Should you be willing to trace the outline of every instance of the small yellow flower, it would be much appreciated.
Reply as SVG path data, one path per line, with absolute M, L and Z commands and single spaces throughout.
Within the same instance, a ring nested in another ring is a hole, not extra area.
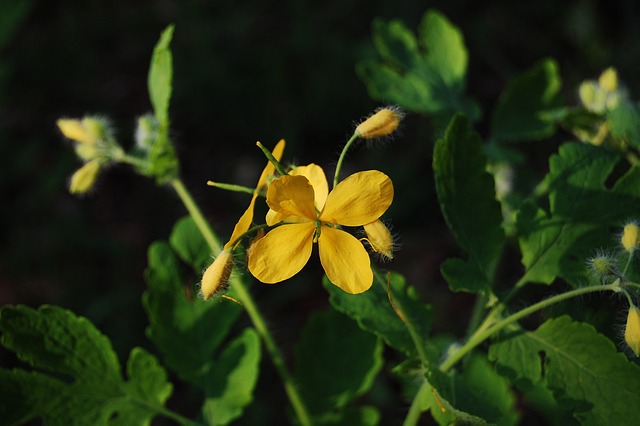
M 603 71 L 599 77 L 598 82 L 599 86 L 606 92 L 610 93 L 615 91 L 618 87 L 618 80 L 616 68 L 610 67 Z
M 202 278 L 200 291 L 205 301 L 213 295 L 226 288 L 233 268 L 233 255 L 231 250 L 224 249 L 213 262 L 205 271 Z
M 271 230 L 253 245 L 248 264 L 249 270 L 256 278 L 265 283 L 275 283 L 288 279 L 300 271 L 310 258 L 313 245 L 317 241 L 321 263 L 330 281 L 348 293 L 357 294 L 365 291 L 372 285 L 373 277 L 369 256 L 361 242 L 339 226 L 362 226 L 378 219 L 390 206 L 394 194 L 392 182 L 387 175 L 375 170 L 365 171 L 353 174 L 341 182 L 329 194 L 323 189 L 328 187 L 324 173 L 319 166 L 310 165 L 294 173 L 305 173 L 282 176 L 270 184 L 267 194 L 267 204 L 275 212 L 267 221 L 273 222 L 274 218 L 285 223 Z
M 389 259 L 393 259 L 393 251 L 394 247 L 393 238 L 387 226 L 381 220 L 377 220 L 363 226 L 367 236 L 366 240 L 368 241 L 374 251 L 381 254 Z
M 83 194 L 89 191 L 93 186 L 95 182 L 101 166 L 100 161 L 95 159 L 86 163 L 72 175 L 70 182 L 69 189 L 70 193 L 75 194 Z
M 636 307 L 632 305 L 629 310 L 628 315 L 624 336 L 627 344 L 632 349 L 636 356 L 640 356 L 640 311 Z
M 625 225 L 621 239 L 621 243 L 627 252 L 632 253 L 638 245 L 639 233 L 639 226 L 635 223 L 632 222 Z
M 395 131 L 403 117 L 402 113 L 398 108 L 392 107 L 389 107 L 380 109 L 356 127 L 355 132 L 361 137 L 367 139 L 382 137 L 389 135 Z
M 258 192 L 264 190 L 268 183 L 269 179 L 275 172 L 275 166 L 270 162 L 268 162 L 261 174 L 258 182 L 256 186 L 256 190 L 253 195 L 249 206 L 240 218 L 235 226 L 231 237 L 224 247 L 226 249 L 231 249 L 235 241 L 248 231 L 252 223 L 255 203 L 258 196 Z M 273 150 L 272 154 L 276 160 L 280 161 L 286 144 L 284 139 L 281 139 Z

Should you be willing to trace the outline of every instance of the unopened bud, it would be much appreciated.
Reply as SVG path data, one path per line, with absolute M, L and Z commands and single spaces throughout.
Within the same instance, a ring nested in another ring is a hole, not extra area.
M 157 140 L 159 133 L 159 124 L 156 118 L 152 115 L 149 114 L 138 118 L 138 123 L 135 134 L 136 145 L 140 148 L 146 151 L 150 150 Z
M 639 232 L 639 226 L 635 223 L 632 222 L 625 225 L 621 239 L 621 243 L 626 251 L 630 253 L 634 251 L 638 244 Z
M 618 87 L 618 81 L 617 72 L 614 67 L 610 67 L 603 71 L 599 78 L 598 82 L 599 86 L 607 92 L 614 92 Z
M 600 278 L 604 278 L 614 276 L 618 277 L 620 274 L 617 269 L 615 262 L 612 256 L 608 254 L 600 254 L 590 259 L 589 259 L 588 263 L 592 270 L 595 275 Z
M 627 344 L 629 346 L 636 356 L 640 356 L 640 311 L 636 307 L 632 305 L 629 310 L 626 324 L 625 328 L 624 337 Z
M 386 107 L 380 109 L 357 126 L 355 132 L 361 137 L 367 139 L 388 136 L 396 130 L 403 117 L 402 111 L 396 107 Z
M 231 250 L 224 249 L 209 267 L 204 272 L 201 283 L 201 294 L 206 301 L 208 299 L 213 295 L 227 287 L 229 278 L 233 268 L 233 255 Z
M 393 242 L 393 238 L 389 230 L 381 220 L 377 220 L 363 226 L 367 236 L 366 240 L 368 241 L 374 251 L 381 254 L 389 259 L 393 259 L 393 250 L 394 246 Z
M 83 194 L 89 191 L 93 186 L 95 182 L 101 166 L 100 160 L 93 160 L 86 163 L 72 175 L 69 187 L 70 194 Z

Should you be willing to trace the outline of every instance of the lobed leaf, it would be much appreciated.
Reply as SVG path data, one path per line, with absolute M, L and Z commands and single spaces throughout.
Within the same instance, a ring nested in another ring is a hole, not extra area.
M 171 385 L 164 370 L 153 356 L 140 348 L 132 349 L 127 366 L 128 381 L 123 380 L 119 363 L 108 339 L 103 335 L 87 320 L 59 307 L 44 306 L 37 310 L 22 306 L 5 306 L 0 311 L 0 327 L 3 345 L 16 353 L 19 359 L 30 364 L 34 371 L 27 371 L 22 369 L 0 370 L 0 395 L 2 403 L 0 414 L 5 424 L 19 424 L 40 416 L 47 425 L 148 425 L 153 417 L 162 410 L 162 406 L 171 393 Z
M 191 216 L 186 216 L 177 221 L 172 230 L 169 240 L 171 247 L 180 258 L 186 263 L 193 266 L 196 273 L 200 274 L 211 260 L 211 250 L 208 245 Z
M 241 416 L 245 406 L 249 405 L 253 398 L 253 393 L 259 374 L 259 364 L 261 356 L 260 340 L 258 335 L 253 329 L 247 328 L 243 333 L 229 344 L 215 361 L 208 383 L 206 393 L 207 397 L 203 406 L 203 415 L 209 425 L 224 425 Z
M 622 354 L 617 352 L 613 342 L 599 334 L 591 325 L 574 321 L 566 316 L 559 318 L 548 320 L 535 331 L 529 332 L 518 330 L 503 333 L 490 347 L 489 356 L 514 382 L 523 385 L 539 382 L 543 383 L 551 390 L 561 406 L 571 413 L 584 425 L 616 425 L 633 424 L 637 415 L 637 408 L 640 404 L 640 367 L 630 361 Z
M 631 168 L 609 189 L 605 186 L 606 180 L 619 160 L 617 155 L 609 151 L 584 144 L 566 143 L 560 147 L 559 152 L 550 158 L 550 170 L 547 180 L 549 184 L 549 212 L 529 201 L 523 204 L 517 216 L 517 227 L 523 263 L 527 269 L 519 284 L 534 282 L 550 284 L 557 276 L 575 285 L 583 279 L 586 261 L 599 248 L 610 245 L 611 235 L 608 226 L 619 226 L 640 211 L 640 169 L 637 165 Z
M 214 353 L 228 334 L 231 327 L 236 321 L 242 310 L 240 306 L 230 301 L 223 300 L 207 302 L 193 295 L 193 286 L 185 287 L 178 261 L 168 244 L 161 242 L 154 242 L 149 249 L 148 268 L 146 274 L 148 288 L 143 297 L 143 304 L 149 319 L 147 334 L 161 352 L 167 365 L 184 379 L 204 390 L 207 389 L 214 366 Z
M 486 159 L 482 151 L 482 143 L 479 136 L 473 132 L 467 119 L 460 115 L 456 115 L 447 128 L 443 139 L 437 141 L 434 149 L 433 168 L 440 207 L 449 227 L 456 237 L 459 244 L 469 255 L 466 262 L 459 259 L 449 259 L 441 267 L 441 272 L 447 280 L 452 291 L 487 292 L 491 290 L 494 270 L 501 254 L 505 236 L 501 226 L 502 216 L 500 205 L 495 198 L 495 185 L 492 177 L 486 170 Z
M 328 310 L 323 312 L 317 312 L 310 317 L 303 330 L 302 335 L 295 349 L 295 357 L 296 361 L 295 376 L 304 400 L 312 413 L 318 415 L 337 409 L 341 409 L 354 399 L 370 389 L 375 378 L 383 365 L 381 341 L 375 336 L 360 329 L 355 322 L 334 310 Z
M 539 140 L 551 136 L 555 131 L 554 122 L 546 119 L 544 113 L 560 106 L 559 92 L 561 87 L 561 83 L 557 63 L 551 59 L 545 59 L 529 70 L 513 79 L 502 94 L 494 111 L 491 124 L 491 134 L 494 139 L 508 141 Z
M 387 292 L 387 280 L 377 271 L 374 275 L 374 282 L 371 288 L 364 293 L 355 295 L 346 293 L 334 285 L 325 277 L 322 283 L 330 294 L 330 302 L 335 309 L 356 320 L 361 328 L 384 339 L 388 345 L 409 355 L 416 355 L 418 351 L 416 345 L 424 346 L 424 343 L 415 341 L 404 322 L 400 318 L 391 304 Z M 414 289 L 406 284 L 405 280 L 400 274 L 391 273 L 389 279 L 390 291 L 396 308 L 401 312 L 407 322 L 411 324 L 422 339 L 429 335 L 431 321 L 431 310 L 429 306 L 422 303 Z
M 430 114 L 453 113 L 457 111 L 463 112 L 475 119 L 479 117 L 480 111 L 476 103 L 463 96 L 468 56 L 460 30 L 449 22 L 445 16 L 434 10 L 428 10 L 420 23 L 417 38 L 399 19 L 388 22 L 376 19 L 373 24 L 373 41 L 382 61 L 369 61 L 358 64 L 357 73 L 367 86 L 372 98 L 397 104 L 408 110 Z

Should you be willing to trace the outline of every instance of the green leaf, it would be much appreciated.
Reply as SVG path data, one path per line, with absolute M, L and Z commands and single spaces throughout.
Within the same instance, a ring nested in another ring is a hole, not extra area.
M 616 138 L 622 140 L 628 144 L 636 148 L 640 147 L 640 104 L 628 102 L 623 102 L 616 108 L 608 113 L 607 115 L 611 128 L 611 135 Z
M 486 170 L 486 159 L 482 151 L 482 143 L 479 136 L 473 132 L 468 121 L 465 117 L 459 115 L 453 118 L 446 131 L 443 139 L 437 141 L 434 149 L 433 166 L 437 192 L 442 212 L 459 245 L 469 254 L 467 262 L 457 259 L 450 259 L 442 265 L 441 270 L 452 291 L 490 291 L 492 284 L 495 267 L 501 254 L 504 241 L 504 232 L 501 227 L 502 217 L 500 205 L 495 198 L 495 185 L 492 177 Z
M 383 365 L 381 342 L 377 337 L 360 329 L 355 322 L 334 310 L 329 310 L 322 312 L 317 312 L 310 317 L 303 330 L 302 335 L 295 349 L 295 377 L 308 408 L 313 414 L 321 414 L 334 409 L 344 407 L 355 398 L 363 394 L 371 388 L 373 381 Z
M 631 167 L 609 190 L 605 186 L 605 182 L 619 160 L 617 155 L 606 150 L 584 144 L 568 143 L 561 146 L 558 153 L 550 158 L 550 172 L 547 178 L 549 185 L 549 212 L 531 202 L 524 203 L 517 215 L 517 227 L 523 263 L 527 271 L 518 284 L 533 282 L 550 284 L 557 276 L 575 285 L 584 279 L 586 260 L 599 249 L 611 245 L 611 234 L 608 226 L 620 226 L 640 211 L 640 167 Z
M 35 371 L 16 369 L 9 371 L 0 369 L 0 397 L 4 404 L 0 412 L 6 424 L 18 424 L 41 416 L 46 425 L 148 425 L 153 417 L 163 409 L 163 404 L 171 393 L 171 385 L 167 380 L 166 373 L 153 356 L 139 348 L 132 349 L 127 366 L 128 381 L 123 380 L 119 363 L 108 339 L 87 320 L 59 307 L 44 306 L 37 310 L 22 306 L 5 306 L 0 311 L 0 327 L 3 345 L 16 353 L 19 359 L 31 365 Z
M 555 124 L 544 118 L 544 112 L 560 105 L 559 93 L 561 86 L 561 80 L 559 75 L 557 63 L 551 59 L 545 59 L 532 68 L 511 81 L 499 100 L 492 117 L 491 136 L 497 140 L 515 141 L 530 140 L 538 140 L 551 136 L 555 131 Z
M 326 412 L 320 417 L 316 417 L 313 419 L 315 424 L 323 426 L 374 426 L 380 423 L 380 413 L 375 407 L 367 406 L 362 406 L 360 407 L 346 407 L 340 411 Z
M 211 250 L 208 245 L 191 216 L 186 216 L 176 222 L 169 239 L 171 247 L 183 261 L 190 265 L 193 265 L 196 273 L 200 274 L 211 259 Z
M 489 356 L 516 382 L 525 383 L 542 381 L 553 393 L 561 406 L 572 413 L 583 425 L 614 425 L 633 424 L 632 419 L 637 419 L 637 408 L 640 404 L 640 367 L 630 361 L 622 354 L 617 352 L 614 344 L 607 338 L 599 334 L 591 325 L 574 321 L 566 316 L 549 320 L 533 332 L 524 332 L 520 330 L 504 333 L 490 346 Z
M 460 111 L 475 119 L 479 117 L 480 111 L 476 103 L 464 97 L 465 80 L 468 56 L 460 30 L 449 22 L 445 16 L 434 10 L 429 10 L 425 14 L 419 27 L 419 33 L 417 37 L 399 20 L 387 22 L 375 20 L 373 24 L 373 41 L 382 61 L 369 61 L 358 64 L 357 73 L 367 86 L 371 97 L 378 100 L 396 103 L 407 110 L 431 114 L 451 113 Z
M 206 391 L 211 383 L 210 378 L 214 368 L 213 354 L 228 334 L 231 327 L 237 319 L 242 310 L 236 303 L 222 299 L 207 302 L 193 295 L 193 286 L 185 287 L 179 263 L 168 244 L 161 242 L 156 242 L 149 247 L 149 264 L 146 276 L 149 289 L 143 296 L 143 303 L 149 319 L 148 335 L 161 352 L 166 364 L 184 379 Z
M 334 285 L 325 277 L 323 280 L 323 284 L 330 294 L 330 301 L 334 308 L 356 320 L 361 328 L 383 338 L 388 345 L 409 355 L 417 354 L 416 344 L 425 345 L 414 341 L 405 324 L 400 318 L 389 301 L 386 278 L 377 271 L 374 275 L 374 282 L 371 288 L 364 293 L 355 295 L 346 293 Z M 424 337 L 429 334 L 431 321 L 431 311 L 430 307 L 422 303 L 414 288 L 408 286 L 401 275 L 392 273 L 389 281 L 392 298 L 397 308 L 403 315 L 406 321 L 414 327 L 418 336 Z
M 172 92 L 172 79 L 173 75 L 172 58 L 170 47 L 174 31 L 174 25 L 169 25 L 162 33 L 155 47 L 151 61 L 148 79 L 148 89 L 152 105 L 154 109 L 155 116 L 162 128 L 167 128 L 169 121 L 168 114 L 169 104 Z
M 214 363 L 209 386 L 211 390 L 207 395 L 203 408 L 204 417 L 209 425 L 226 425 L 241 415 L 244 409 L 253 399 L 253 392 L 258 378 L 261 353 L 259 335 L 252 329 L 247 328 L 241 335 L 228 345 Z

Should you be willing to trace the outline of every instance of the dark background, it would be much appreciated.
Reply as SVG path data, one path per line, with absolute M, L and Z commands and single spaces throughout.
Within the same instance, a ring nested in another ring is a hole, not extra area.
M 557 59 L 563 79 L 563 95 L 568 103 L 576 102 L 576 87 L 584 78 L 596 78 L 604 68 L 614 65 L 633 94 L 638 92 L 640 10 L 635 1 L 442 1 L 425 2 L 337 0 L 319 2 L 289 1 L 67 1 L 3 0 L 0 7 L 0 304 L 59 304 L 89 318 L 111 338 L 121 358 L 135 345 L 150 346 L 144 336 L 145 316 L 140 303 L 147 248 L 152 241 L 167 238 L 176 219 L 186 213 L 172 191 L 136 175 L 127 167 L 114 167 L 102 175 L 95 191 L 82 199 L 67 194 L 68 178 L 79 165 L 69 143 L 63 140 L 54 123 L 57 118 L 98 114 L 110 117 L 122 144 L 130 147 L 136 117 L 151 110 L 145 85 L 152 48 L 166 25 L 174 22 L 174 90 L 171 107 L 172 133 L 182 164 L 182 177 L 221 236 L 226 238 L 249 199 L 205 186 L 207 179 L 253 186 L 266 160 L 255 146 L 256 139 L 271 147 L 281 138 L 287 138 L 286 159 L 300 164 L 319 163 L 331 177 L 338 153 L 357 122 L 381 104 L 371 100 L 354 70 L 356 62 L 375 56 L 370 31 L 372 18 L 401 19 L 414 31 L 427 8 L 439 8 L 463 32 L 469 52 L 468 93 L 480 102 L 485 112 L 477 130 L 485 133 L 491 110 L 508 79 L 547 56 Z M 364 168 L 378 168 L 393 178 L 397 197 L 388 213 L 401 246 L 394 261 L 384 266 L 402 272 L 435 309 L 435 326 L 463 334 L 473 297 L 450 294 L 438 270 L 440 262 L 458 251 L 438 209 L 431 171 L 431 152 L 435 137 L 429 118 L 409 113 L 398 137 L 373 149 L 354 149 L 347 159 L 344 174 Z M 321 270 L 316 256 L 297 279 L 273 287 L 255 286 L 253 290 L 287 352 L 300 331 L 291 322 L 328 303 L 320 283 Z M 553 140 L 521 145 L 533 169 L 543 175 L 548 157 L 563 136 Z M 516 275 L 521 268 L 516 257 L 508 266 Z

